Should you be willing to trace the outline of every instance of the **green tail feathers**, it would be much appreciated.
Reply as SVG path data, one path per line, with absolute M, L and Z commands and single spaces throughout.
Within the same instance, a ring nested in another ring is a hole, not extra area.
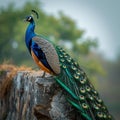
M 61 48 L 60 47 L 56 47 L 56 50 L 58 54 L 60 62 L 61 71 L 60 75 L 55 77 L 55 79 L 59 84 L 66 92 L 66 98 L 71 105 L 74 106 L 84 119 L 89 120 L 113 120 L 112 116 L 109 113 L 106 107 L 103 102 L 100 98 L 97 92 L 91 84 L 88 79 L 85 73 L 84 72 L 76 62 Z

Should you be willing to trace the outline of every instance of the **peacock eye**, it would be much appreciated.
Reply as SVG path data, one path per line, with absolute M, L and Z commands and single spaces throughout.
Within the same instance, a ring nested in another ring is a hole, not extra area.
M 32 17 L 30 17 L 29 16 L 28 21 L 30 21 Z

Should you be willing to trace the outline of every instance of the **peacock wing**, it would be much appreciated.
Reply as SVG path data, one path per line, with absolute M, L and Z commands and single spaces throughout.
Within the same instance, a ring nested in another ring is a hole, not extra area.
M 44 53 L 46 57 L 48 63 L 52 69 L 55 74 L 59 74 L 60 72 L 60 68 L 58 55 L 53 45 L 45 39 L 41 37 L 37 36 L 36 36 L 32 38 L 33 41 L 39 45 L 37 46 L 41 46 L 40 47 Z

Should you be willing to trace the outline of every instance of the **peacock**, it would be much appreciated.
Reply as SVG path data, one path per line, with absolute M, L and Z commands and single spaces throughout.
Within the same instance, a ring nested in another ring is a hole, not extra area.
M 31 55 L 36 64 L 44 71 L 54 76 L 55 81 L 58 83 L 65 92 L 66 93 L 65 95 L 68 102 L 77 110 L 81 117 L 80 116 L 80 120 L 113 120 L 113 118 L 107 109 L 107 108 L 102 100 L 99 96 L 98 92 L 96 91 L 94 87 L 90 82 L 85 72 L 84 72 L 76 61 L 70 57 L 70 55 L 61 47 L 53 44 L 50 40 L 43 36 L 39 35 L 38 35 L 34 32 L 35 28 L 35 23 L 34 19 L 32 15 L 30 15 L 25 18 L 25 21 L 29 22 L 29 24 L 26 30 L 25 37 L 25 42 L 29 52 Z M 34 10 L 31 11 L 36 14 L 37 18 L 39 18 L 39 17 L 38 13 Z

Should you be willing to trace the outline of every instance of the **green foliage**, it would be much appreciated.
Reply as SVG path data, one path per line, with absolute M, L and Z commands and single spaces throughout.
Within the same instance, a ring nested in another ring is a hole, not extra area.
M 83 32 L 83 30 L 80 30 L 77 28 L 75 23 L 74 20 L 73 20 L 67 16 L 66 16 L 61 12 L 59 13 L 60 17 L 59 15 L 60 19 L 59 20 L 59 25 L 57 26 L 57 30 L 59 34 L 59 37 L 63 40 L 69 40 L 73 41 L 76 40 L 82 36 Z
M 35 17 L 36 23 L 36 33 L 46 36 L 54 42 L 54 43 L 59 44 L 66 48 L 67 51 L 88 71 L 89 75 L 93 74 L 94 72 L 94 76 L 98 73 L 102 74 L 103 69 L 100 67 L 99 60 L 95 58 L 93 53 L 93 58 L 89 57 L 92 53 L 91 49 L 97 47 L 97 41 L 95 40 L 87 39 L 83 39 L 84 32 L 85 31 L 78 28 L 77 27 L 75 21 L 73 20 L 69 17 L 65 15 L 61 12 L 59 13 L 59 17 L 57 18 L 54 16 L 46 14 L 42 9 L 42 5 L 39 1 L 36 1 L 32 2 L 28 2 L 21 8 L 13 8 L 14 4 L 10 4 L 7 8 L 3 9 L 2 7 L 0 10 L 0 37 L 1 35 L 0 42 L 0 63 L 1 63 L 5 60 L 12 59 L 13 63 L 19 65 L 24 64 L 30 66 L 34 66 L 32 59 L 29 54 L 27 49 L 25 45 L 24 38 L 25 33 L 28 23 L 24 23 L 23 21 L 24 17 L 30 14 L 31 9 L 34 9 L 38 11 L 40 17 L 38 21 Z M 69 43 L 71 45 L 70 49 L 68 49 L 69 47 L 70 46 L 65 43 Z

